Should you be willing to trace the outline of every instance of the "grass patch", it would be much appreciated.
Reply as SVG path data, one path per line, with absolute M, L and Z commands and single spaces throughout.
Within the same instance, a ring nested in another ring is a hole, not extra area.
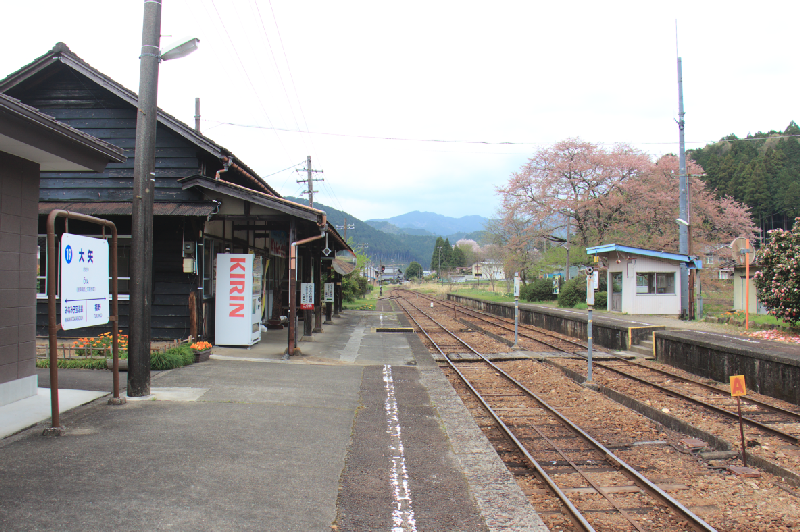
M 474 298 L 494 302 L 514 302 L 514 298 L 513 295 L 504 294 L 482 290 L 471 288 L 473 289 L 464 289 L 453 292 L 455 295 Z
M 57 361 L 57 367 L 63 369 L 90 369 L 103 370 L 107 369 L 106 358 L 92 358 L 84 357 L 82 358 L 59 358 Z M 36 368 L 50 368 L 50 362 L 49 358 L 36 358 Z

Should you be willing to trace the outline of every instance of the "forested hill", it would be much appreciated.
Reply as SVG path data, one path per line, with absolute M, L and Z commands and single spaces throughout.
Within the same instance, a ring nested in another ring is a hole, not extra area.
M 719 195 L 728 195 L 750 207 L 754 222 L 765 231 L 775 228 L 791 228 L 794 218 L 800 215 L 800 128 L 793 120 L 784 131 L 759 132 L 742 139 L 730 135 L 713 144 L 687 152 L 692 159 L 703 167 L 706 175 L 702 178 L 711 190 L 715 189 Z
M 375 261 L 381 261 L 387 263 L 407 264 L 415 260 L 427 268 L 430 262 L 436 237 L 401 234 L 387 234 L 372 227 L 365 222 L 349 214 L 315 201 L 315 207 L 324 210 L 330 223 L 337 226 L 344 226 L 345 217 L 348 225 L 355 225 L 354 229 L 347 229 L 347 237 L 354 245 L 368 244 L 364 252 Z M 305 205 L 309 205 L 306 198 L 286 197 L 285 199 Z M 339 230 L 340 234 L 344 235 L 344 230 Z

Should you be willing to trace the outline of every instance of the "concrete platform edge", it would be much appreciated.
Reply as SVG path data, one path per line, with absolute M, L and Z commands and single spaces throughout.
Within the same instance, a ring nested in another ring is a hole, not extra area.
M 490 531 L 546 532 L 547 528 L 493 448 L 438 367 L 419 367 L 420 380 L 427 389 L 432 403 L 436 408 L 442 425 L 451 443 L 453 451 L 458 459 L 476 502 Z

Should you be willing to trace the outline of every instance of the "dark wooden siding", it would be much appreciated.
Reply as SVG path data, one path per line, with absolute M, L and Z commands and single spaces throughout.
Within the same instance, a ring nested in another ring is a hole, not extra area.
M 109 164 L 103 173 L 57 172 L 41 172 L 40 200 L 48 201 L 131 201 L 137 111 L 135 107 L 79 74 L 64 66 L 53 66 L 56 72 L 42 80 L 26 82 L 10 90 L 8 94 L 77 129 L 123 148 L 127 158 L 126 162 Z M 197 191 L 183 191 L 177 179 L 201 173 L 201 151 L 187 140 L 159 123 L 156 138 L 156 201 L 197 201 L 203 199 Z
M 189 312 L 189 293 L 198 286 L 197 275 L 182 273 L 183 262 L 182 245 L 194 232 L 188 219 L 180 217 L 158 217 L 154 223 L 153 277 L 154 279 L 151 312 L 151 335 L 153 339 L 165 339 L 186 338 L 190 333 Z M 48 316 L 47 300 L 39 299 L 37 303 L 36 327 L 38 336 L 47 336 Z M 58 336 L 68 338 L 95 336 L 110 330 L 110 326 L 97 326 L 68 331 L 59 331 Z M 129 320 L 129 308 L 128 301 L 119 301 L 120 327 L 124 334 L 128 334 Z M 74 222 L 69 226 L 71 230 L 81 234 L 86 227 Z

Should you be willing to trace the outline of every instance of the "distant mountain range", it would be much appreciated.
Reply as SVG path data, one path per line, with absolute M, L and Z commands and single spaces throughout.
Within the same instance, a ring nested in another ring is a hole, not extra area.
M 466 216 L 458 219 L 447 217 L 433 213 L 422 213 L 418 211 L 386 220 L 370 220 L 365 222 L 346 212 L 315 202 L 315 207 L 324 210 L 330 223 L 342 227 L 340 234 L 345 234 L 355 248 L 361 246 L 366 254 L 375 262 L 398 265 L 403 268 L 412 261 L 419 262 L 425 270 L 429 268 L 434 246 L 437 236 L 448 237 L 452 245 L 462 238 L 472 239 L 480 243 L 483 239 L 483 222 L 476 226 L 476 219 L 487 220 L 479 216 Z M 308 199 L 295 197 L 285 197 L 285 199 L 308 206 Z M 401 227 L 393 223 L 399 219 L 401 224 L 416 224 L 424 227 L 405 226 Z M 348 226 L 354 227 L 344 231 L 345 218 Z M 448 227 L 451 231 L 434 231 Z
M 413 211 L 405 214 L 386 219 L 378 219 L 366 220 L 369 224 L 385 232 L 393 233 L 398 232 L 415 235 L 446 236 L 471 233 L 484 230 L 486 223 L 490 220 L 478 215 L 470 215 L 459 218 L 448 217 L 432 212 Z

